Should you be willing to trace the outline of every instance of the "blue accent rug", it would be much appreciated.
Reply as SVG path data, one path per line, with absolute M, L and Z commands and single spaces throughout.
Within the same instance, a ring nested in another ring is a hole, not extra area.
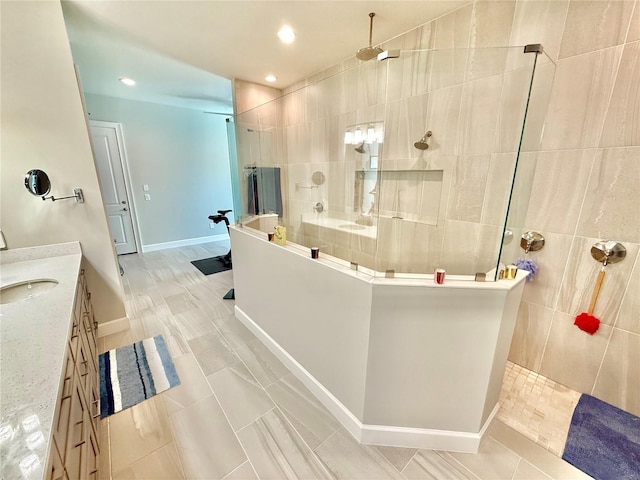
M 582 394 L 573 414 L 567 440 L 562 458 L 584 472 L 598 480 L 640 480 L 640 418 L 586 394 Z
M 99 355 L 100 393 L 100 409 L 102 418 L 135 405 L 161 392 L 180 384 L 174 365 L 170 357 L 162 335 L 147 339 L 103 353 Z

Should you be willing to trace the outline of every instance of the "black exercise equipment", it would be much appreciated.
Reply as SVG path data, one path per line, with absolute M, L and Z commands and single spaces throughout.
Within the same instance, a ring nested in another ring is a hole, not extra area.
M 216 224 L 220 223 L 223 220 L 225 224 L 229 234 L 229 221 L 226 215 L 233 210 L 217 210 L 218 214 L 207 217 Z M 232 268 L 232 261 L 231 250 L 230 248 L 227 254 L 214 257 L 219 261 L 223 263 L 227 267 Z M 232 289 L 224 295 L 223 299 L 235 299 L 234 289 Z

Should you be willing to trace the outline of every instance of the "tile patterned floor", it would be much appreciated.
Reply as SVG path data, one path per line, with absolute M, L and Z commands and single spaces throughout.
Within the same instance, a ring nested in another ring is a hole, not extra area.
M 232 285 L 232 270 L 205 277 L 191 265 L 190 261 L 225 253 L 229 244 L 214 243 L 119 257 L 126 273 L 123 279 L 130 330 L 100 338 L 100 352 L 159 334 L 163 334 L 181 380 L 181 385 L 140 404 L 102 420 L 101 479 L 263 479 L 316 478 L 373 480 L 378 479 L 573 479 L 590 478 L 500 421 L 495 421 L 476 454 L 359 445 L 311 394 L 233 315 L 234 302 L 221 299 Z
M 497 418 L 543 447 L 560 457 L 563 453 L 572 416 L 581 394 L 567 387 L 518 365 L 508 362 L 505 374 L 500 397 L 500 407 Z

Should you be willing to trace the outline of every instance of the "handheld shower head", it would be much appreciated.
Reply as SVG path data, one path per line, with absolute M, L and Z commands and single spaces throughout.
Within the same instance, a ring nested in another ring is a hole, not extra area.
M 383 52 L 382 48 L 376 47 L 372 47 L 372 41 L 373 19 L 376 13 L 372 12 L 368 14 L 370 18 L 369 41 L 369 45 L 358 50 L 356 56 L 359 60 L 366 61 L 370 60 L 374 58 L 379 54 Z
M 430 147 L 429 146 L 426 140 L 432 136 L 432 132 L 431 131 L 427 131 L 423 137 L 417 142 L 414 143 L 414 147 L 420 150 L 426 150 Z
M 362 154 L 363 153 L 365 152 L 365 146 L 364 148 L 365 142 L 362 142 L 360 145 L 355 148 L 355 151 Z

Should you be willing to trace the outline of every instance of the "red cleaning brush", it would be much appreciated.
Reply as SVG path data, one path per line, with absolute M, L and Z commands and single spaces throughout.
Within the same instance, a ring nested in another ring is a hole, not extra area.
M 592 335 L 598 330 L 601 321 L 593 315 L 600 290 L 604 279 L 606 266 L 610 263 L 616 263 L 624 259 L 626 255 L 626 248 L 620 243 L 613 241 L 602 240 L 595 243 L 591 249 L 591 256 L 596 260 L 603 264 L 602 268 L 598 275 L 588 311 L 587 313 L 582 313 L 576 317 L 574 324 L 582 330 Z
M 599 329 L 600 320 L 593 315 L 598 296 L 605 276 L 605 269 L 607 262 L 605 261 L 602 268 L 598 275 L 589 307 L 588 312 L 579 314 L 574 321 L 574 325 L 575 325 L 582 330 L 592 335 Z

